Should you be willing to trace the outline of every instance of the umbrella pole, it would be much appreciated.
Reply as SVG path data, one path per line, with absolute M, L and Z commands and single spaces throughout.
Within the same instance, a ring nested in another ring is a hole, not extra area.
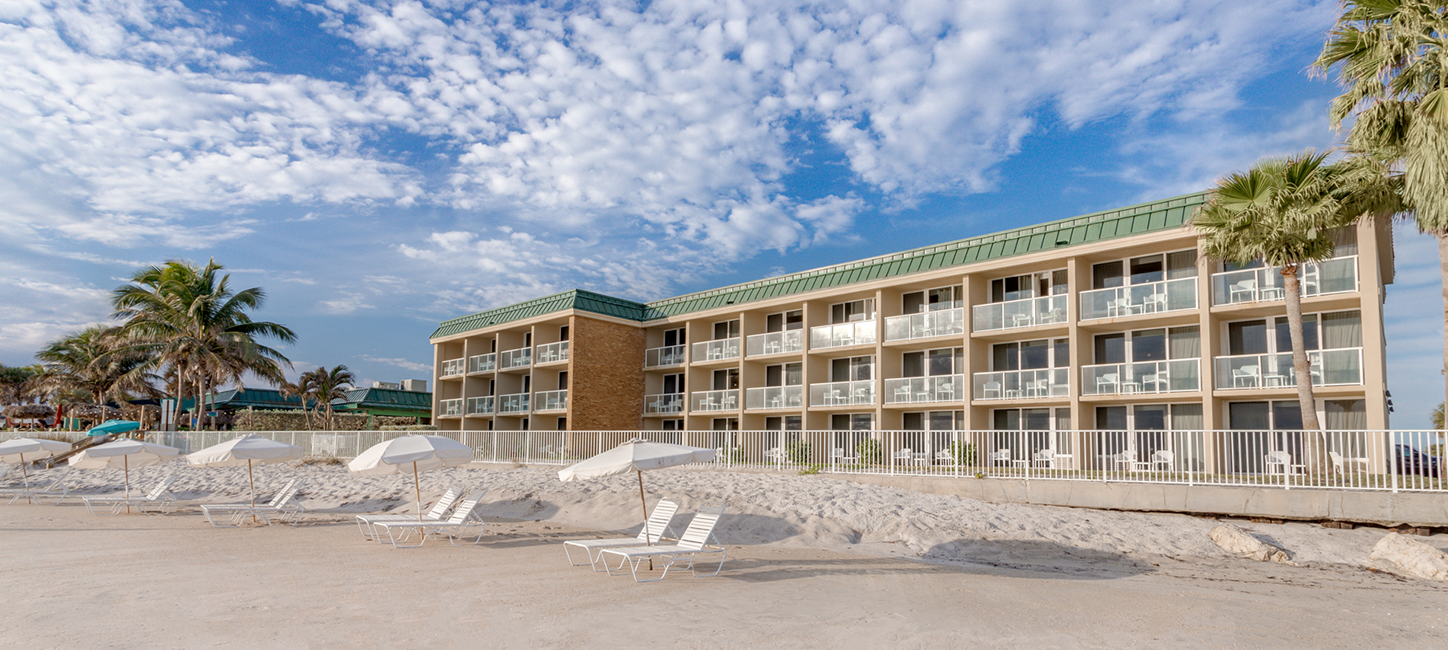
M 414 468 L 415 490 L 417 501 L 417 517 L 420 524 L 422 521 L 422 512 L 421 514 L 422 503 L 420 497 L 420 485 L 418 477 L 417 461 L 414 461 Z
M 129 500 L 129 480 L 128 459 L 128 455 L 124 455 L 123 458 L 125 477 L 125 495 L 128 502 Z M 127 503 L 126 509 L 128 515 L 131 512 L 129 503 Z
M 33 496 L 30 496 L 28 482 L 28 475 L 25 464 L 23 453 L 20 453 L 20 462 L 24 487 L 27 495 L 27 499 L 28 503 L 33 504 Z
M 251 498 L 251 506 L 253 523 L 257 523 L 257 518 L 255 512 L 255 498 L 254 483 L 252 471 L 252 460 L 248 458 L 248 475 Z
M 639 488 L 641 503 L 645 521 L 644 526 L 646 530 L 646 535 L 647 537 L 648 518 L 648 514 L 642 479 L 642 475 L 640 470 L 635 470 L 638 476 Z M 650 571 L 653 571 L 653 561 L 651 556 L 649 562 Z

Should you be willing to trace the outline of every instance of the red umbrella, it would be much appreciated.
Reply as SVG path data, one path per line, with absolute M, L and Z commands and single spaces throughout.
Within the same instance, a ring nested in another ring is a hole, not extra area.
M 63 405 L 57 405 L 55 409 L 56 412 L 55 417 L 53 428 L 60 428 L 62 422 L 64 417 L 63 414 Z

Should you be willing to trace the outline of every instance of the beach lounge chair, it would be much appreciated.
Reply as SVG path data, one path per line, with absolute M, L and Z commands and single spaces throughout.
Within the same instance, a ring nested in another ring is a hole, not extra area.
M 249 503 L 223 504 L 205 504 L 201 506 L 204 514 L 213 527 L 237 527 L 249 516 L 259 516 L 267 519 L 267 524 L 271 524 L 270 515 L 281 514 L 283 520 L 290 518 L 294 521 L 305 510 L 293 501 L 302 483 L 302 479 L 292 479 L 266 504 L 253 506 Z M 225 523 L 221 523 L 220 515 L 225 515 Z
M 670 568 L 687 557 L 687 565 L 694 577 L 712 577 L 718 575 L 727 556 L 727 549 L 714 538 L 713 531 L 725 509 L 722 504 L 701 507 L 677 544 L 634 547 L 607 548 L 602 550 L 600 560 L 607 567 L 609 555 L 620 558 L 617 569 L 620 573 L 625 564 L 629 565 L 636 582 L 663 581 Z M 660 578 L 641 580 L 637 574 L 637 569 L 644 560 L 657 557 L 668 558 Z M 719 565 L 713 574 L 699 575 L 695 565 L 698 554 L 720 554 Z M 611 576 L 615 574 L 615 569 L 608 569 Z
M 69 496 L 69 487 L 65 482 L 66 477 L 75 468 L 67 466 L 63 471 L 57 474 L 47 483 L 42 486 L 33 485 L 28 488 L 22 487 L 0 489 L 0 498 L 11 497 L 7 504 L 12 504 L 21 499 L 30 499 L 37 503 L 42 503 L 44 499 L 55 498 L 55 505 L 59 505 L 63 499 Z
M 146 512 L 148 507 L 154 507 L 158 514 L 169 514 L 174 508 L 176 498 L 168 492 L 178 478 L 174 473 L 164 477 L 151 492 L 143 496 L 111 495 L 82 497 L 89 512 L 94 515 L 107 514 L 102 512 L 97 512 L 96 507 L 101 506 L 109 510 L 109 515 L 118 515 L 124 509 L 130 506 L 136 506 L 142 513 Z
M 670 524 L 679 506 L 677 502 L 671 499 L 662 499 L 657 504 L 637 536 L 628 538 L 580 540 L 570 540 L 564 542 L 566 556 L 573 567 L 583 565 L 572 561 L 571 548 L 582 549 L 587 555 L 594 570 L 599 571 L 603 570 L 598 567 L 598 559 L 603 549 L 613 547 L 638 546 L 652 546 L 658 544 L 665 533 L 673 535 Z
M 474 514 L 482 495 L 486 490 L 470 493 L 464 497 L 449 519 L 440 522 L 396 521 L 375 522 L 374 526 L 385 531 L 394 548 L 414 548 L 422 546 L 429 535 L 447 534 L 453 546 L 466 535 L 468 526 L 479 526 L 477 537 L 472 544 L 479 544 L 487 523 Z M 419 534 L 418 544 L 402 545 L 414 532 Z
M 379 514 L 357 515 L 358 525 L 363 535 L 369 538 L 380 541 L 374 523 L 384 521 L 416 521 L 420 518 L 413 514 L 395 514 Z M 421 521 L 442 522 L 464 493 L 458 486 L 452 486 L 446 491 L 429 512 L 422 516 Z

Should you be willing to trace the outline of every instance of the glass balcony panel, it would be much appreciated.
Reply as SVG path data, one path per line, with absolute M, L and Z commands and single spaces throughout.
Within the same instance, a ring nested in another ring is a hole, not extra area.
M 885 380 L 885 404 L 946 402 L 957 402 L 965 400 L 965 375 L 959 374 L 935 376 L 889 379 Z
M 500 414 L 517 413 L 525 413 L 529 411 L 530 397 L 529 393 L 519 393 L 499 396 L 497 404 L 497 411 Z
M 972 308 L 972 331 L 988 331 L 1064 323 L 1069 319 L 1068 306 L 1069 302 L 1066 294 L 1041 297 L 978 305 Z
M 1200 390 L 1200 361 L 1196 359 L 1182 359 L 1178 360 L 1094 365 L 1082 367 L 1082 395 L 1158 393 Z
M 974 390 L 973 395 L 975 400 L 1018 399 L 1061 397 L 1069 394 L 1069 373 L 1067 368 L 1049 368 L 1045 369 L 976 373 L 973 377 Z
M 1214 358 L 1215 370 L 1215 387 L 1220 390 L 1295 387 L 1296 382 L 1290 353 L 1223 356 Z M 1314 386 L 1349 385 L 1362 385 L 1362 348 L 1344 348 L 1308 352 L 1309 370 Z
M 521 348 L 502 352 L 499 362 L 499 367 L 503 369 L 507 369 L 530 366 L 532 357 L 532 348 Z
M 537 346 L 537 352 L 534 358 L 534 364 L 542 364 L 554 362 L 566 361 L 569 357 L 569 341 L 561 341 Z
M 1081 293 L 1081 319 L 1085 320 L 1193 309 L 1197 309 L 1196 278 L 1181 278 L 1181 279 L 1086 291 Z
M 443 362 L 442 371 L 442 376 L 447 377 L 461 375 L 465 374 L 465 368 L 466 360 L 462 358 L 447 360 Z
M 750 410 L 767 409 L 793 409 L 802 407 L 803 387 L 798 385 L 787 386 L 752 388 L 746 390 L 746 409 Z
M 788 330 L 784 331 L 747 336 L 746 343 L 746 349 L 748 356 L 758 356 L 787 353 L 802 352 L 804 348 L 803 330 Z
M 686 362 L 685 345 L 677 345 L 647 349 L 645 357 L 645 368 L 662 367 L 681 365 Z
M 681 393 L 647 395 L 645 399 L 645 414 L 669 414 L 682 413 L 684 409 L 685 394 Z
M 492 353 L 473 356 L 468 359 L 468 372 L 472 373 L 483 372 L 490 372 L 494 370 L 496 365 L 496 355 Z
M 964 312 L 963 308 L 955 308 L 889 317 L 885 321 L 885 338 L 886 342 L 963 334 L 965 329 Z
M 875 382 L 871 380 L 861 380 L 810 384 L 810 406 L 820 406 L 869 405 L 875 404 Z
M 463 414 L 464 400 L 460 398 L 458 399 L 445 399 L 439 401 L 440 416 L 458 416 Z
M 716 411 L 734 411 L 738 409 L 738 389 L 729 389 L 728 390 L 702 391 L 692 393 L 692 410 L 701 412 Z
M 1279 267 L 1242 270 L 1212 274 L 1213 305 L 1225 305 L 1285 299 L 1285 285 Z M 1348 256 L 1317 263 L 1307 263 L 1300 266 L 1301 291 L 1304 297 L 1356 291 L 1358 287 L 1357 280 L 1357 256 Z
M 538 412 L 553 411 L 566 411 L 568 390 L 556 390 L 554 391 L 541 391 L 536 394 L 533 399 L 533 410 Z
M 830 348 L 872 344 L 876 343 L 876 322 L 872 320 L 866 320 L 828 325 L 811 328 L 810 339 L 810 349 L 826 349 Z
M 740 338 L 731 338 L 693 343 L 692 356 L 693 362 L 733 359 L 739 358 L 741 349 Z
M 472 415 L 485 415 L 492 414 L 494 410 L 494 397 L 489 396 L 483 397 L 472 397 L 467 399 L 467 414 Z

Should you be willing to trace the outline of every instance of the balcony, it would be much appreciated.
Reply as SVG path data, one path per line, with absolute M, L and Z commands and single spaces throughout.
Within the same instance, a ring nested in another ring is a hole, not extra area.
M 646 349 L 644 368 L 650 368 L 676 366 L 684 364 L 686 359 L 685 345 L 675 345 Z
M 466 360 L 461 357 L 456 359 L 443 361 L 441 377 L 445 377 L 462 376 L 465 372 Z
M 1134 394 L 1153 394 L 1200 390 L 1200 359 L 1182 359 L 1178 360 L 1089 365 L 1082 367 L 1082 395 Z
M 537 346 L 534 361 L 535 365 L 567 361 L 569 357 L 569 341 L 561 341 Z
M 810 349 L 816 350 L 859 345 L 872 345 L 876 343 L 876 320 L 866 320 L 828 325 L 811 328 L 810 335 Z
M 950 402 L 961 402 L 965 400 L 966 394 L 965 389 L 966 383 L 964 374 L 889 379 L 885 380 L 885 404 L 904 404 Z
M 458 399 L 440 399 L 438 417 L 454 416 L 461 416 L 463 413 L 464 400 L 460 398 Z
M 494 411 L 494 396 L 486 396 L 484 397 L 475 397 L 467 398 L 467 415 L 491 415 Z
M 473 356 L 468 359 L 468 373 L 493 372 L 496 367 L 496 354 L 492 353 Z
M 1296 387 L 1295 377 L 1290 353 L 1224 356 L 1215 358 L 1215 387 L 1219 390 Z M 1362 348 L 1343 348 L 1339 349 L 1308 351 L 1310 375 L 1314 386 L 1362 385 Z
M 736 359 L 740 357 L 741 346 L 739 338 L 730 338 L 717 340 L 694 343 L 692 350 L 692 358 L 694 362 Z
M 783 386 L 756 388 L 746 389 L 746 410 L 783 409 L 793 409 L 802 407 L 803 393 L 803 387 L 799 385 Z
M 497 404 L 497 414 L 521 414 L 529 412 L 530 395 L 527 393 L 518 393 L 499 396 Z
M 1081 320 L 1087 320 L 1197 309 L 1197 279 L 1194 277 L 1086 291 L 1081 293 Z
M 531 365 L 532 352 L 532 348 L 521 348 L 502 352 L 499 361 L 499 370 L 506 370 L 527 367 Z
M 561 412 L 567 410 L 568 390 L 555 390 L 553 391 L 541 391 L 536 394 L 533 400 L 533 410 L 540 413 L 549 412 Z
M 645 397 L 645 414 L 674 414 L 683 413 L 684 407 L 685 395 L 681 393 L 652 394 Z
M 733 411 L 738 409 L 738 389 L 729 389 L 727 390 L 701 391 L 692 393 L 692 410 L 698 412 L 723 411 Z
M 964 308 L 955 308 L 890 317 L 885 319 L 885 341 L 887 342 L 955 335 L 964 335 L 965 329 Z
M 1021 328 L 1042 325 L 1067 323 L 1069 318 L 1068 306 L 1069 300 L 1066 294 L 1052 296 L 1029 298 L 974 306 L 972 310 L 972 330 L 977 332 Z
M 974 374 L 974 399 L 981 400 L 1046 398 L 1067 396 L 1069 392 L 1069 372 L 1067 368 L 1051 368 L 1045 369 L 987 372 Z
M 859 380 L 814 384 L 810 384 L 810 406 L 820 406 L 875 405 L 875 382 L 871 380 Z
M 1212 274 L 1213 305 L 1226 305 L 1285 299 L 1285 288 L 1279 267 L 1242 270 Z M 1357 291 L 1357 256 L 1348 256 L 1317 263 L 1306 263 L 1300 266 L 1301 291 L 1303 297 L 1307 297 Z
M 788 353 L 798 353 L 804 350 L 803 330 L 787 330 L 750 336 L 746 338 L 746 350 L 749 357 Z

